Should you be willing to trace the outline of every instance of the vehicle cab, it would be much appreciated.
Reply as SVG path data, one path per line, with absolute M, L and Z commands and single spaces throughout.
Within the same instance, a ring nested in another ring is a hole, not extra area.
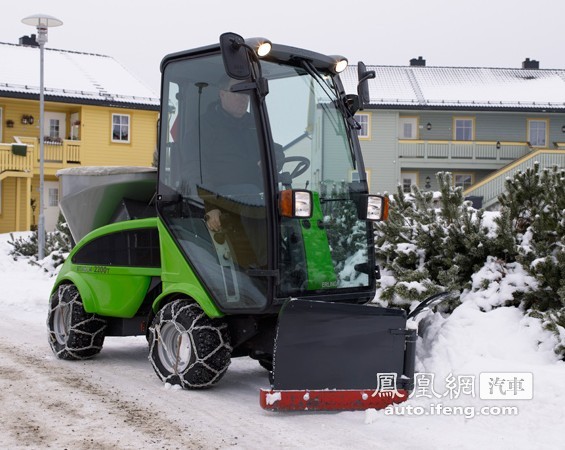
M 233 33 L 225 33 L 219 44 L 170 55 L 162 61 L 163 74 L 157 209 L 164 226 L 221 312 L 253 312 L 275 311 L 287 298 L 298 297 L 357 303 L 371 301 L 375 290 L 375 267 L 371 218 L 381 219 L 386 205 L 384 199 L 369 195 L 365 172 L 357 139 L 357 124 L 353 118 L 358 96 L 345 96 L 336 64 L 347 65 L 344 60 L 257 39 L 244 40 Z M 270 45 L 270 52 L 263 54 L 256 50 L 264 43 Z M 164 274 L 175 269 L 163 267 Z

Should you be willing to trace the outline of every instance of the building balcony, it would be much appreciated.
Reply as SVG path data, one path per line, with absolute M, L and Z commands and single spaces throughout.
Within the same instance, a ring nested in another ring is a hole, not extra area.
M 33 174 L 34 161 L 33 152 L 33 147 L 18 144 L 0 143 L 0 180 L 6 178 L 7 176 L 24 177 L 31 177 Z
M 39 145 L 39 139 L 34 137 L 15 137 L 16 143 L 0 143 L 0 173 L 8 171 L 32 173 L 38 174 L 40 162 Z M 75 140 L 58 140 L 48 141 L 44 141 L 44 169 L 46 174 L 54 175 L 57 170 L 69 167 L 73 167 L 81 164 L 81 141 Z M 20 153 L 24 153 L 25 148 L 25 156 L 14 153 L 14 149 Z
M 398 140 L 398 152 L 402 168 L 414 166 L 423 167 L 473 168 L 480 169 L 497 169 L 534 151 L 528 142 L 460 141 L 420 140 Z

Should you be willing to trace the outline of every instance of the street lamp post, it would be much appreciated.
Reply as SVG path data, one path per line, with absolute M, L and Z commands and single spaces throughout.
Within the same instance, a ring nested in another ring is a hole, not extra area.
M 40 178 L 39 195 L 40 199 L 38 228 L 38 260 L 44 259 L 45 243 L 44 191 L 44 46 L 48 39 L 48 27 L 56 27 L 62 25 L 62 21 L 54 17 L 43 14 L 36 14 L 22 19 L 22 23 L 36 27 L 38 35 L 37 39 L 40 49 L 40 122 L 39 120 L 40 134 L 39 142 L 40 148 Z

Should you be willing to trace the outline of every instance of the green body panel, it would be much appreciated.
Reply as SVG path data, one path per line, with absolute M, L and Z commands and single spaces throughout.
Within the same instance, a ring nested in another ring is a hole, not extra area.
M 185 257 L 175 242 L 162 222 L 158 219 L 158 225 L 161 249 L 161 265 L 162 293 L 155 301 L 153 305 L 154 312 L 158 310 L 163 300 L 171 296 L 178 296 L 178 294 L 192 298 L 198 303 L 209 317 L 220 317 L 224 315 L 217 307 L 190 266 Z
M 152 277 L 159 277 L 161 272 L 161 268 L 133 267 L 123 267 L 106 265 L 84 264 L 76 264 L 72 262 L 73 256 L 91 241 L 108 234 L 128 230 L 146 228 L 157 228 L 157 218 L 149 218 L 115 223 L 96 229 L 83 238 L 72 251 L 59 272 L 55 285 L 52 292 L 56 290 L 61 283 L 70 282 L 76 285 L 82 299 L 85 311 L 105 316 L 124 318 L 130 318 L 134 316 L 145 298 Z
M 302 234 L 303 238 L 306 256 L 308 276 L 308 290 L 313 290 L 333 288 L 337 288 L 337 278 L 335 273 L 330 251 L 326 230 L 319 224 L 323 224 L 323 216 L 318 192 L 313 192 L 313 213 L 311 218 L 306 220 L 301 221 Z
M 142 303 L 147 293 L 151 279 L 151 275 L 144 275 L 139 273 L 141 269 L 135 268 L 122 268 L 118 267 L 114 268 L 110 267 L 109 272 L 104 274 L 92 273 L 80 273 L 85 284 L 89 286 L 91 292 L 95 293 L 92 299 L 92 307 L 85 302 L 85 310 L 88 312 L 94 312 L 100 315 L 123 318 L 130 318 L 135 315 Z
M 153 303 L 153 308 L 156 312 L 164 300 L 172 297 L 187 296 L 197 301 L 209 317 L 219 317 L 223 315 L 215 305 L 166 229 L 158 218 L 149 218 L 119 222 L 96 229 L 83 238 L 72 251 L 60 270 L 52 292 L 55 292 L 60 284 L 70 282 L 77 286 L 84 305 L 85 311 L 111 317 L 130 318 L 134 316 L 143 302 L 153 277 L 162 277 L 162 292 Z M 107 234 L 141 228 L 158 228 L 160 241 L 161 268 L 129 267 L 72 263 L 73 256 L 91 241 Z

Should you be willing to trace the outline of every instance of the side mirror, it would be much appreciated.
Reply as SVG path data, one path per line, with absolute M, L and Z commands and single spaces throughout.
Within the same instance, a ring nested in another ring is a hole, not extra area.
M 354 94 L 347 94 L 345 98 L 345 103 L 348 110 L 352 116 L 360 109 L 360 105 L 359 96 Z
M 225 70 L 229 77 L 239 80 L 249 79 L 251 77 L 250 64 L 247 51 L 243 45 L 245 42 L 241 36 L 235 33 L 227 32 L 229 33 L 223 33 L 220 37 L 220 46 Z
M 363 62 L 359 61 L 357 66 L 358 70 L 358 84 L 357 88 L 360 101 L 360 110 L 364 109 L 364 105 L 370 103 L 370 95 L 368 85 L 368 80 L 376 77 L 375 71 L 367 71 L 365 64 Z

